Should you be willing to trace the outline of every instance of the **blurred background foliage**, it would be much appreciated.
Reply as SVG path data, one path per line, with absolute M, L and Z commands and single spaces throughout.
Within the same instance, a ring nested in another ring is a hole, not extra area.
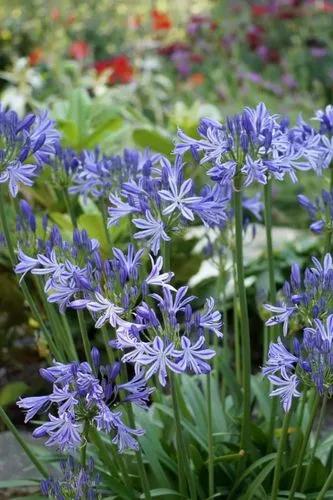
M 33 109 L 48 107 L 61 132 L 63 146 L 78 150 L 99 147 L 106 153 L 120 153 L 124 147 L 148 148 L 171 157 L 177 126 L 194 135 L 200 117 L 206 116 L 217 119 L 263 100 L 269 109 L 295 120 L 300 113 L 307 119 L 314 115 L 314 111 L 332 101 L 333 83 L 333 3 L 322 0 L 235 1 L 231 0 L 91 0 L 83 2 L 79 0 L 2 0 L 0 7 L 0 99 L 21 114 Z M 12 404 L 21 393 L 24 382 L 48 354 L 39 335 L 39 328 L 30 317 L 4 254 L 0 254 L 0 402 L 20 419 Z M 280 245 L 275 249 L 279 284 L 283 282 L 291 263 L 297 259 L 301 264 L 310 253 L 315 254 L 320 242 L 307 232 L 307 216 L 297 205 L 296 195 L 302 192 L 315 196 L 323 186 L 313 174 L 303 173 L 297 186 L 287 182 L 274 190 L 274 224 L 281 227 Z M 204 297 L 211 293 L 217 269 L 212 262 L 207 273 L 205 252 L 195 250 L 202 237 L 200 233 L 180 236 L 174 243 L 172 267 L 180 283 L 191 282 L 194 294 Z M 254 330 L 258 324 L 258 307 L 266 297 L 267 283 L 264 243 L 261 224 L 256 224 L 257 237 L 253 240 L 249 231 L 246 252 L 251 321 Z M 46 170 L 32 191 L 26 187 L 22 194 L 42 213 L 48 212 L 52 221 L 57 223 L 66 235 L 72 230 L 69 218 L 54 191 L 51 174 Z M 79 225 L 105 244 L 104 226 L 98 212 L 92 203 L 80 207 Z M 128 243 L 128 227 L 121 226 L 113 229 L 112 239 L 119 245 Z M 231 316 L 232 283 L 225 307 Z M 8 216 L 15 225 L 13 206 L 7 206 Z M 257 344 L 258 356 L 262 347 Z

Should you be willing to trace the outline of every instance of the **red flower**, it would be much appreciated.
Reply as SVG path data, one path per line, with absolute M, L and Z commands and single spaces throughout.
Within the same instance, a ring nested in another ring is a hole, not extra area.
M 42 61 L 44 54 L 43 50 L 40 48 L 36 48 L 30 52 L 28 56 L 28 60 L 30 65 L 33 66 L 37 65 Z
M 252 25 L 254 26 L 250 26 L 246 34 L 246 39 L 249 45 L 251 50 L 253 50 L 260 46 L 263 42 L 265 30 L 261 27 L 256 25 Z
M 111 73 L 108 79 L 108 83 L 112 84 L 117 83 L 128 83 L 132 80 L 134 71 L 130 61 L 125 55 L 118 55 L 111 59 L 101 60 L 95 62 L 94 67 L 97 73 L 101 74 L 107 71 Z
M 81 40 L 77 41 L 75 41 L 70 45 L 69 50 L 69 54 L 70 56 L 78 61 L 80 61 L 88 57 L 90 53 L 90 47 L 85 41 Z
M 155 9 L 151 11 L 152 25 L 154 31 L 167 30 L 171 28 L 172 24 L 170 17 L 165 13 Z
M 253 17 L 259 17 L 264 16 L 271 13 L 272 12 L 272 8 L 269 6 L 268 5 L 254 4 L 251 8 L 251 13 Z
M 322 1 L 324 2 L 319 3 L 319 8 L 322 12 L 327 13 L 333 13 L 333 6 L 330 2 L 326 1 Z
M 185 52 L 186 51 L 190 51 L 190 47 L 186 44 L 182 42 L 175 42 L 173 43 L 168 45 L 160 48 L 158 49 L 158 53 L 161 55 L 166 56 L 170 56 L 174 54 L 176 52 L 181 51 Z
M 195 72 L 197 73 L 193 73 L 188 79 L 188 83 L 193 87 L 197 87 L 203 85 L 203 84 L 205 80 L 204 74 L 200 72 Z
M 59 8 L 55 7 L 53 8 L 52 9 L 50 15 L 51 15 L 51 19 L 54 21 L 58 21 L 60 18 L 60 12 Z

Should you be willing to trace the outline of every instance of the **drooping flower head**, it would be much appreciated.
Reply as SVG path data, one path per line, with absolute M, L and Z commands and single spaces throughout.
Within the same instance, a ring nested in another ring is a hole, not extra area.
M 319 196 L 313 201 L 304 195 L 298 195 L 298 200 L 300 204 L 308 213 L 310 217 L 311 222 L 310 226 L 310 230 L 316 234 L 320 234 L 326 232 L 332 232 L 333 228 L 332 226 L 333 218 L 333 193 L 325 190 L 322 190 L 320 198 Z
M 48 116 L 47 112 L 43 112 L 39 114 L 28 114 L 21 120 L 14 111 L 6 110 L 0 105 L 0 183 L 8 183 L 9 191 L 11 196 L 16 197 L 20 184 L 32 186 L 35 178 L 42 166 L 55 154 L 55 150 L 59 142 L 59 134 L 54 127 L 54 123 Z
M 113 436 L 112 442 L 117 445 L 119 451 L 123 452 L 126 448 L 138 449 L 138 444 L 135 437 L 143 434 L 142 429 L 131 429 L 124 423 L 120 409 L 122 405 L 133 403 L 145 408 L 152 390 L 147 388 L 143 375 L 139 373 L 126 383 L 119 383 L 118 379 L 122 364 L 118 363 L 111 365 L 100 365 L 100 355 L 97 349 L 93 348 L 91 355 L 94 363 L 91 367 L 88 362 L 74 362 L 67 364 L 56 362 L 49 368 L 40 370 L 41 376 L 53 385 L 52 392 L 45 396 L 26 397 L 18 401 L 17 405 L 26 411 L 26 423 L 38 414 L 47 412 L 48 420 L 34 430 L 33 437 L 37 438 L 46 437 L 46 446 L 55 446 L 63 450 L 71 450 L 76 449 L 82 445 L 86 439 L 85 430 L 88 426 L 92 426 Z

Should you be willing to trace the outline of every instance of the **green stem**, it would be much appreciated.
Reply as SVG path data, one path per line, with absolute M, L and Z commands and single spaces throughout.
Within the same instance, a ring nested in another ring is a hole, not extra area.
M 84 319 L 84 314 L 82 310 L 77 310 L 77 314 L 79 325 L 84 350 L 86 359 L 91 366 L 92 366 L 91 352 L 91 348 L 88 336 L 86 325 Z
M 73 206 L 71 201 L 66 187 L 64 187 L 62 192 L 66 207 L 68 213 L 70 217 L 72 224 L 74 228 L 77 228 L 77 219 L 74 211 Z
M 276 463 L 274 472 L 274 476 L 272 489 L 271 496 L 271 500 L 276 500 L 278 497 L 280 479 L 281 471 L 281 466 L 287 440 L 290 418 L 291 418 L 292 410 L 290 409 L 285 415 L 284 417 L 282 431 L 280 439 L 279 446 L 276 459 Z
M 234 252 L 233 257 L 233 269 L 234 287 L 235 287 L 233 299 L 233 313 L 234 327 L 235 349 L 235 356 L 236 376 L 238 383 L 241 384 L 242 377 L 241 356 L 241 350 L 240 331 L 239 326 L 238 305 L 237 284 L 236 261 L 236 257 Z
M 333 468 L 332 470 L 327 478 L 327 479 L 319 493 L 316 500 L 324 500 L 326 492 L 327 492 L 333 480 Z
M 180 413 L 177 390 L 176 385 L 176 379 L 173 373 L 169 371 L 169 376 L 171 391 L 173 410 L 175 422 L 176 430 L 177 453 L 178 475 L 180 494 L 187 496 L 186 480 L 188 482 L 190 490 L 190 497 L 192 500 L 196 498 L 195 488 L 194 490 L 193 484 L 187 451 L 185 446 L 184 439 L 182 431 Z
M 108 246 L 108 250 L 111 251 L 112 249 L 112 243 L 109 230 L 107 225 L 108 215 L 107 207 L 104 200 L 103 199 L 100 205 L 100 209 L 102 217 L 104 231 L 105 233 L 106 239 Z
M 245 284 L 245 279 L 243 263 L 243 224 L 242 201 L 242 194 L 236 187 L 234 194 L 235 227 L 236 243 L 236 259 L 237 279 L 241 321 L 241 346 L 242 368 L 243 375 L 242 379 L 243 391 L 243 411 L 240 447 L 247 452 L 249 441 L 249 431 L 251 420 L 251 388 L 250 384 L 251 378 L 251 362 L 250 339 L 248 312 Z
M 104 325 L 101 329 L 103 340 L 107 354 L 109 362 L 112 364 L 115 362 L 115 358 L 114 355 L 113 350 L 109 344 L 109 340 L 106 328 Z
M 302 470 L 303 462 L 306 450 L 307 445 L 309 440 L 313 424 L 316 414 L 320 398 L 319 395 L 316 395 L 311 411 L 308 424 L 306 428 L 304 437 L 301 448 L 298 454 L 298 460 L 294 477 L 293 482 L 291 488 L 289 492 L 288 500 L 292 500 L 297 489 L 299 484 L 300 477 Z
M 149 484 L 144 464 L 141 449 L 140 447 L 136 452 L 136 456 L 139 473 L 139 474 L 144 495 L 146 500 L 151 500 L 151 498 Z M 130 424 L 133 429 L 135 426 L 135 419 L 132 406 L 130 403 L 128 406 L 128 415 Z
M 299 451 L 301 445 L 302 439 L 302 424 L 304 416 L 305 404 L 306 404 L 308 391 L 305 388 L 302 398 L 299 410 L 299 412 L 296 429 L 297 429 L 297 433 L 296 437 L 292 446 L 292 451 L 290 459 L 290 463 L 293 464 L 295 461 Z
M 314 444 L 312 449 L 309 461 L 304 478 L 302 483 L 301 490 L 302 493 L 305 489 L 306 490 L 309 477 L 311 470 L 311 468 L 315 455 L 319 441 L 320 434 L 322 425 L 325 415 L 326 408 L 328 396 L 326 392 L 325 394 L 322 403 L 320 412 L 316 429 L 314 440 Z
M 28 445 L 25 439 L 23 439 L 19 432 L 11 421 L 4 409 L 0 405 L 0 417 L 3 421 L 7 428 L 11 431 L 13 435 L 24 451 L 28 457 L 38 470 L 45 478 L 48 478 L 49 476 L 48 472 L 41 462 L 37 458 L 33 452 Z
M 209 497 L 212 497 L 214 494 L 214 455 L 213 440 L 212 417 L 212 405 L 211 382 L 211 375 L 209 372 L 206 377 L 207 387 L 207 403 L 208 425 L 208 465 L 209 487 Z

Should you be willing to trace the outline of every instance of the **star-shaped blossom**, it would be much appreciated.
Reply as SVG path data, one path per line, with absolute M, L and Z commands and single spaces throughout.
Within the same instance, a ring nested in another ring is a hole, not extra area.
M 157 336 L 151 344 L 147 343 L 144 344 L 144 348 L 140 356 L 137 357 L 135 362 L 137 366 L 145 366 L 149 365 L 148 369 L 145 373 L 145 377 L 147 380 L 156 373 L 158 374 L 158 379 L 162 386 L 166 386 L 167 372 L 167 368 L 176 373 L 181 373 L 182 371 L 178 364 L 173 361 L 176 355 L 175 348 L 173 343 L 169 343 L 165 346 L 163 339 Z
M 193 221 L 194 217 L 193 211 L 191 210 L 191 206 L 196 203 L 200 201 L 200 197 L 191 196 L 187 196 L 191 193 L 193 185 L 192 179 L 188 179 L 178 187 L 177 181 L 173 177 L 169 177 L 169 190 L 163 190 L 159 191 L 159 195 L 164 201 L 168 202 L 168 206 L 163 209 L 163 214 L 166 215 L 172 214 L 176 210 L 180 211 L 181 215 L 186 219 Z
M 124 320 L 121 319 L 119 315 L 120 315 L 124 312 L 123 308 L 118 306 L 113 303 L 108 299 L 102 296 L 100 293 L 96 292 L 95 295 L 96 300 L 92 301 L 87 304 L 87 309 L 92 312 L 98 314 L 102 313 L 99 317 L 95 324 L 95 328 L 101 328 L 104 324 L 108 322 L 114 328 L 118 325 L 124 324 Z
M 205 362 L 215 356 L 215 351 L 211 349 L 203 348 L 205 341 L 204 336 L 200 336 L 198 340 L 194 344 L 184 335 L 181 340 L 181 350 L 177 350 L 176 355 L 180 357 L 176 359 L 176 363 L 181 371 L 185 371 L 188 369 L 196 374 L 205 374 L 210 372 L 211 368 L 209 364 Z
M 164 224 L 162 220 L 154 218 L 151 212 L 148 209 L 145 214 L 145 218 L 133 219 L 134 225 L 140 230 L 134 234 L 134 239 L 146 239 L 149 241 L 153 254 L 157 255 L 159 251 L 161 243 L 161 240 L 166 241 L 170 241 L 170 237 L 166 234 Z

